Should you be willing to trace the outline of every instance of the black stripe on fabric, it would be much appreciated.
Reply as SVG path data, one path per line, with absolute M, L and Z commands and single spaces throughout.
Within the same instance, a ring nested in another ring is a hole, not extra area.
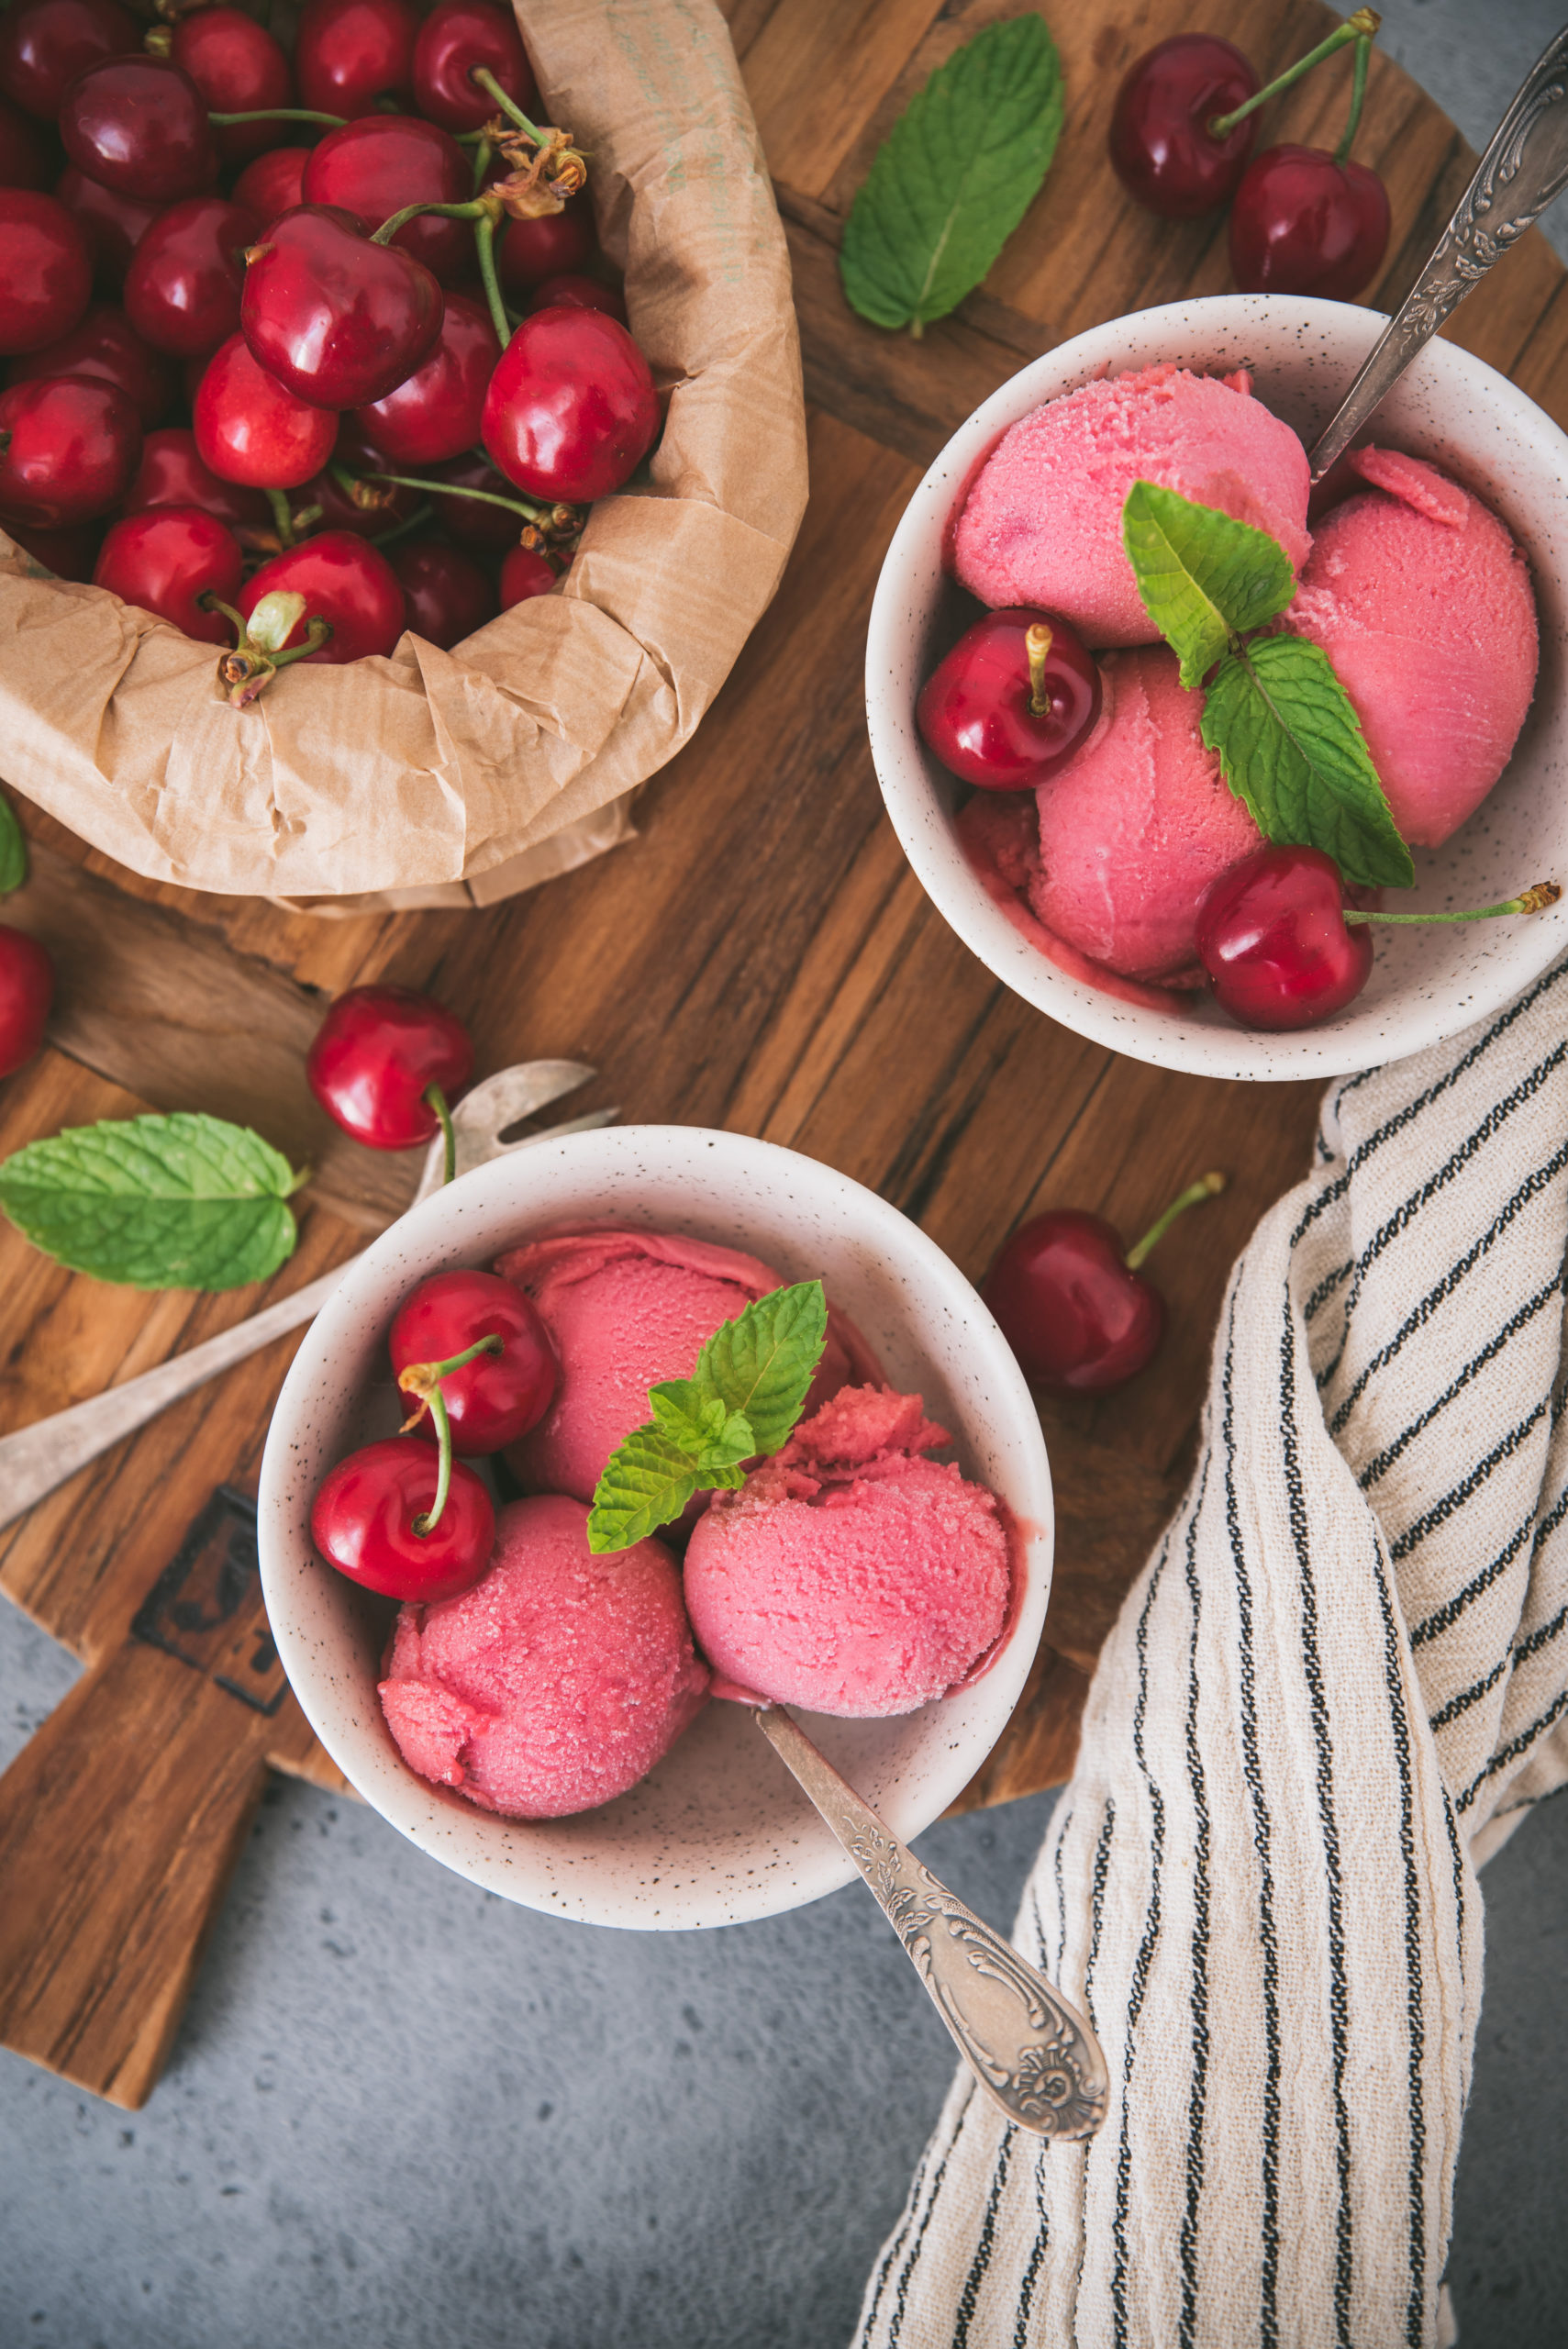
M 931 2146 L 929 2142 L 911 2185 L 902 2224 L 891 2241 L 877 2274 L 875 2288 L 863 2329 L 862 2338 L 869 2341 L 891 2270 L 909 2233 L 931 2158 Z
M 951 2349 L 966 2349 L 981 2288 L 989 2267 L 994 2246 L 996 2217 L 1000 2198 L 1006 2182 L 1013 2142 L 1018 2132 L 1015 2125 L 1008 2123 L 1003 2133 L 975 2254 L 960 2297 Z
M 1066 1837 L 1073 1822 L 1073 1814 L 1070 1811 L 1062 1834 L 1057 1841 L 1054 1857 L 1054 1877 L 1057 1900 L 1058 1920 L 1058 1966 L 1064 1965 L 1066 1942 L 1065 1903 L 1062 1865 L 1062 1851 Z
M 1563 1277 L 1559 1274 L 1509 1319 L 1484 1349 L 1468 1362 L 1446 1390 L 1413 1420 L 1357 1477 L 1362 1492 L 1384 1476 L 1409 1445 L 1507 1346 L 1511 1340 L 1563 1291 Z
M 1308 1297 L 1303 1308 L 1303 1319 L 1309 1325 L 1335 1291 L 1353 1272 L 1356 1261 L 1353 1256 L 1345 1260 L 1322 1278 Z
M 1333 1789 L 1332 1749 L 1318 1640 L 1318 1603 L 1312 1569 L 1296 1419 L 1296 1337 L 1288 1285 L 1282 1298 L 1281 1408 L 1289 1517 L 1301 1594 L 1303 1654 L 1317 1756 L 1316 1782 L 1328 1890 L 1328 1936 L 1330 1982 L 1329 2005 L 1337 2189 L 1334 2305 L 1337 2349 L 1352 2349 L 1350 2318 L 1353 2269 L 1353 2232 L 1351 2204 L 1351 2149 L 1345 2084 L 1348 2064 L 1348 1998 L 1345 1966 L 1342 1881 Z
M 1277 2289 L 1281 2247 L 1279 2194 L 1281 2044 L 1278 1997 L 1278 1951 L 1274 1919 L 1272 1864 L 1272 1822 L 1264 1793 L 1259 1748 L 1251 1593 L 1240 1526 L 1236 1478 L 1233 1374 L 1235 1301 L 1233 1293 L 1228 1319 L 1223 1382 L 1222 1433 L 1225 1451 L 1226 1512 L 1238 1604 L 1240 1636 L 1240 1687 L 1243 1771 L 1251 1812 L 1253 1841 L 1259 1858 L 1259 1935 L 1262 1952 L 1262 1994 L 1265 2050 L 1262 2158 L 1262 2260 L 1259 2331 L 1260 2349 L 1278 2349 Z
M 1568 1620 L 1568 1607 L 1563 1607 L 1554 1617 L 1529 1634 L 1512 1650 L 1513 1659 L 1516 1665 L 1525 1661 L 1557 1636 Z
M 1540 1520 L 1532 1540 L 1531 1553 L 1532 1567 L 1542 1545 L 1559 1527 L 1568 1514 L 1568 1488 L 1558 1497 L 1546 1516 Z M 1554 1406 L 1554 1421 L 1557 1415 Z
M 1464 1950 L 1465 1902 L 1463 1882 L 1463 1860 L 1453 1802 L 1445 1784 L 1442 1788 L 1445 1826 L 1450 1845 L 1456 1918 L 1456 1948 L 1462 1987 L 1466 1987 Z
M 1162 1873 L 1164 1835 L 1164 1801 L 1148 1766 L 1143 1737 L 1148 1695 L 1148 1622 L 1169 1553 L 1169 1533 L 1156 1561 L 1138 1626 L 1139 1691 L 1133 1717 L 1134 1754 L 1148 1790 L 1151 1808 L 1151 1891 L 1144 1929 L 1135 1961 L 1126 2026 L 1113 2233 L 1115 2254 L 1111 2282 L 1114 2339 L 1118 2349 L 1126 2349 L 1128 2332 L 1126 2292 L 1129 2256 L 1127 2232 L 1130 2176 L 1129 2101 L 1136 2049 L 1136 2032 L 1160 1930 Z
M 960 2112 L 954 2131 L 933 2178 L 929 2196 L 899 2280 L 895 2308 L 888 2332 L 889 2349 L 895 2349 L 902 2332 L 909 2284 L 922 2250 L 924 2238 L 938 2200 L 951 2155 L 958 2143 L 979 2091 L 974 2086 Z
M 1186 2201 L 1181 2230 L 1182 2303 L 1178 2330 L 1182 2349 L 1194 2349 L 1197 2312 L 1197 2248 L 1201 2199 L 1205 2170 L 1205 2127 L 1209 2047 L 1208 2006 L 1208 1959 L 1210 1912 L 1210 1824 L 1206 1779 L 1197 1741 L 1198 1687 L 1197 1651 L 1201 1615 L 1201 1598 L 1195 1564 L 1196 1535 L 1206 1499 L 1209 1458 L 1207 1454 L 1188 1526 L 1184 1559 L 1185 1579 L 1192 1607 L 1185 1726 L 1185 1754 L 1195 1814 L 1194 1920 L 1191 1957 L 1192 2064 L 1186 2159 Z
M 1039 2223 L 1036 2239 L 1020 2287 L 1012 2349 L 1028 2349 L 1028 2331 L 1037 2278 L 1048 2249 L 1050 2237 L 1049 2216 L 1045 2199 L 1045 2166 L 1050 2148 L 1048 2141 L 1041 2144 L 1035 2162 L 1036 2203 Z
M 1099 1952 L 1109 1856 L 1115 1823 L 1115 1801 L 1107 1797 L 1095 1854 L 1092 1876 L 1091 1943 L 1086 1964 L 1084 1987 L 1085 2010 L 1091 2027 L 1097 2030 L 1093 2001 L 1094 1973 Z
M 1021 2289 L 1018 2317 L 1014 2338 L 1014 2349 L 1025 2349 L 1028 2318 L 1036 2279 L 1049 2245 L 1049 2218 L 1044 2198 L 1044 2162 L 1047 2145 L 1038 2156 L 1036 2178 L 1039 2227 Z M 1098 1946 L 1099 1924 L 1104 1887 L 1103 1856 L 1106 1832 L 1103 1826 L 1095 1865 L 1094 1925 L 1084 1979 L 1084 2009 L 1092 2029 L 1095 2027 L 1092 1996 L 1093 1969 Z M 1062 1854 L 1074 1815 L 1070 1809 L 1056 1838 L 1053 1860 L 1059 1921 L 1059 1942 L 1056 1965 L 1044 1967 L 1049 1978 L 1060 1980 L 1065 1951 L 1065 1909 Z M 1043 1919 L 1037 1888 L 1034 1894 L 1035 1915 L 1042 1955 L 1046 1948 Z
M 1513 1456 L 1548 1414 L 1550 1397 L 1542 1397 L 1534 1408 L 1462 1478 L 1404 1531 L 1391 1546 L 1391 1555 L 1396 1564 L 1409 1557 L 1431 1531 L 1442 1525 L 1481 1490 L 1497 1466 Z M 1515 1541 L 1518 1546 L 1533 1537 L 1536 1517 L 1534 1506 Z
M 1504 1547 L 1473 1580 L 1445 1604 L 1415 1626 L 1408 1635 L 1413 1650 L 1445 1632 L 1507 1570 L 1518 1554 L 1532 1532 L 1532 1520 L 1526 1518 Z
M 1510 1664 L 1511 1656 L 1506 1653 L 1485 1676 L 1451 1698 L 1429 1720 L 1429 1726 L 1435 1734 L 1466 1711 L 1496 1687 Z
M 1385 1670 L 1399 1785 L 1399 1836 L 1405 1898 L 1406 2007 L 1409 2043 L 1408 2094 L 1410 2154 L 1407 2185 L 1409 2283 L 1405 2330 L 1407 2349 L 1421 2349 L 1426 2299 L 1425 2158 L 1426 2145 L 1423 2066 L 1425 2049 L 1424 1992 L 1421 1956 L 1421 1895 L 1415 1857 L 1415 1805 L 1408 1720 L 1400 1674 L 1399 1642 L 1396 1614 L 1381 1564 L 1374 1552 L 1372 1569 L 1385 1631 Z
M 1462 1811 L 1469 1808 L 1486 1781 L 1525 1752 L 1537 1739 L 1551 1727 L 1568 1706 L 1568 1687 L 1564 1687 L 1542 1715 L 1496 1753 L 1459 1798 L 1457 1807 Z

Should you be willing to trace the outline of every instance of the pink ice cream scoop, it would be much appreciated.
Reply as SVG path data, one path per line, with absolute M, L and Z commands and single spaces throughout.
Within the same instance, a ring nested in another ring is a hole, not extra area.
M 1092 647 L 1151 643 L 1159 636 L 1143 605 L 1122 540 L 1122 509 L 1129 489 L 1141 478 L 1227 513 L 1273 536 L 1298 571 L 1313 543 L 1306 523 L 1310 485 L 1307 455 L 1296 433 L 1252 396 L 1246 373 L 1217 379 L 1167 363 L 1083 386 L 1036 409 L 1010 428 L 977 476 L 951 534 L 951 562 L 959 582 L 993 608 L 1037 605 L 1064 617 Z
M 1485 505 L 1433 467 L 1398 452 L 1371 448 L 1351 452 L 1350 466 L 1373 486 L 1331 509 L 1319 524 L 1311 556 L 1284 624 L 1323 648 L 1354 707 L 1399 831 L 1412 845 L 1439 846 L 1471 815 L 1507 765 L 1533 694 L 1539 656 L 1537 616 L 1528 570 L 1508 532 Z
M 655 1765 L 706 1702 L 710 1674 L 694 1652 L 674 1556 L 660 1541 L 649 1538 L 618 1553 L 595 1557 L 587 1548 L 587 1508 L 565 1497 L 549 1496 L 507 1505 L 499 1514 L 494 1562 L 481 1582 L 454 1599 L 401 1609 L 379 1693 L 391 1732 L 409 1767 L 435 1784 L 454 1787 L 482 1809 L 524 1819 L 553 1818 L 592 1809 L 628 1790 Z
M 961 1682 L 1001 1636 L 1008 1620 L 1013 1575 L 1013 1532 L 1003 1508 L 988 1490 L 920 1455 L 949 1440 L 945 1431 L 925 1420 L 920 1397 L 877 1387 L 846 1388 L 795 1430 L 783 1449 L 754 1471 L 740 1492 L 717 1494 L 694 1531 L 684 1568 L 686 1602 L 697 1641 L 716 1671 L 716 1693 L 752 1693 L 835 1716 L 878 1717 L 911 1711 Z
M 505 1455 L 525 1484 L 535 1490 L 567 1493 L 589 1502 L 610 1455 L 631 1431 L 650 1419 L 649 1386 L 692 1375 L 704 1341 L 756 1299 L 784 1285 L 779 1274 L 755 1258 L 718 1245 L 654 1232 L 608 1229 L 544 1239 L 510 1251 L 495 1268 L 530 1296 L 554 1342 L 561 1367 L 555 1399 L 545 1419 Z M 853 1378 L 881 1379 L 876 1359 L 847 1318 L 829 1308 L 828 1341 L 807 1402 L 808 1409 Z

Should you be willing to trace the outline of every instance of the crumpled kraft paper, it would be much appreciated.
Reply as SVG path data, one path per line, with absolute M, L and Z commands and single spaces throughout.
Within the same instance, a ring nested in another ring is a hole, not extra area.
M 0 532 L 0 765 L 9 784 L 137 874 L 218 893 L 268 895 L 344 914 L 375 906 L 488 903 L 599 852 L 627 832 L 628 795 L 688 740 L 776 587 L 806 503 L 806 468 L 799 351 L 784 237 L 728 31 L 711 0 L 514 0 L 549 113 L 587 151 L 602 243 L 625 275 L 630 325 L 668 404 L 650 484 L 596 505 L 570 572 L 556 593 L 518 606 L 448 653 L 406 633 L 390 657 L 282 671 L 248 711 L 231 709 L 216 685 L 217 652 L 98 588 L 52 579 Z

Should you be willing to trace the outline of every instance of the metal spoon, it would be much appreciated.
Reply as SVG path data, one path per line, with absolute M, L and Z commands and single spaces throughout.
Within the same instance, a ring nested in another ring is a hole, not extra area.
M 1319 481 L 1374 412 L 1399 376 L 1460 303 L 1568 184 L 1568 28 L 1550 43 L 1522 84 L 1479 162 L 1473 177 L 1422 272 L 1353 380 L 1345 400 L 1308 455 L 1312 480 Z
M 951 2034 L 984 2089 L 1015 2124 L 1056 2142 L 1074 2142 L 1093 2136 L 1105 2120 L 1109 2085 L 1106 2061 L 1090 2024 L 1003 1935 L 983 1922 L 923 1865 L 836 1771 L 785 1709 L 754 1706 L 753 1718 L 859 1870 L 895 1929 Z

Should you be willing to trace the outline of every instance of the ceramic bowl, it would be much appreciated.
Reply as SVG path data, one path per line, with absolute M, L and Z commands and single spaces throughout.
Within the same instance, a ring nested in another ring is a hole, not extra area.
M 696 1129 L 643 1126 L 542 1141 L 473 1171 L 408 1213 L 355 1262 L 307 1333 L 280 1396 L 266 1444 L 259 1506 L 261 1566 L 269 1620 L 290 1683 L 320 1741 L 361 1796 L 422 1850 L 490 1890 L 543 1911 L 598 1923 L 649 1929 L 706 1926 L 774 1914 L 836 1889 L 855 1872 L 741 1705 L 712 1701 L 647 1780 L 594 1813 L 535 1823 L 498 1818 L 423 1781 L 403 1764 L 384 1723 L 375 1688 L 392 1610 L 319 1561 L 308 1538 L 309 1504 L 326 1471 L 350 1449 L 396 1424 L 385 1341 L 397 1305 L 419 1279 L 446 1267 L 488 1264 L 502 1249 L 536 1234 L 598 1222 L 657 1228 L 734 1246 L 773 1264 L 786 1279 L 817 1276 L 880 1353 L 889 1377 L 953 1431 L 959 1463 L 1005 1498 L 1024 1529 L 1025 1586 L 1018 1628 L 990 1670 L 970 1687 L 895 1720 L 852 1721 L 798 1716 L 831 1760 L 906 1840 L 933 1821 L 970 1780 L 1008 1721 L 1038 1644 L 1051 1582 L 1053 1502 L 1039 1419 L 1007 1344 L 970 1285 L 917 1227 L 873 1194 L 832 1169 L 761 1141 Z
M 1140 1008 L 1066 975 L 1015 930 L 965 863 L 952 821 L 966 790 L 923 747 L 914 721 L 918 686 L 977 607 L 942 572 L 942 531 L 975 466 L 1007 427 L 1038 406 L 1090 380 L 1169 360 L 1198 371 L 1251 370 L 1255 395 L 1312 445 L 1386 320 L 1373 310 L 1320 300 L 1235 295 L 1202 298 L 1127 316 L 1072 340 L 1019 372 L 967 419 L 925 475 L 898 526 L 881 571 L 868 636 L 867 701 L 872 752 L 887 808 L 911 864 L 932 900 L 968 947 L 1014 991 L 1067 1028 L 1151 1063 L 1218 1077 L 1286 1080 L 1355 1072 L 1440 1043 L 1496 1010 L 1540 974 L 1568 943 L 1568 903 L 1537 918 L 1380 932 L 1373 973 L 1364 992 L 1337 1019 L 1296 1034 L 1243 1031 L 1200 994 L 1178 1012 Z M 1568 876 L 1568 439 L 1529 399 L 1481 361 L 1440 338 L 1429 344 L 1384 403 L 1365 438 L 1433 461 L 1485 501 L 1507 525 L 1529 562 L 1540 623 L 1541 663 L 1535 700 L 1506 775 L 1470 820 L 1439 851 L 1415 850 L 1417 885 L 1399 909 L 1438 910 L 1498 902 L 1540 878 Z

